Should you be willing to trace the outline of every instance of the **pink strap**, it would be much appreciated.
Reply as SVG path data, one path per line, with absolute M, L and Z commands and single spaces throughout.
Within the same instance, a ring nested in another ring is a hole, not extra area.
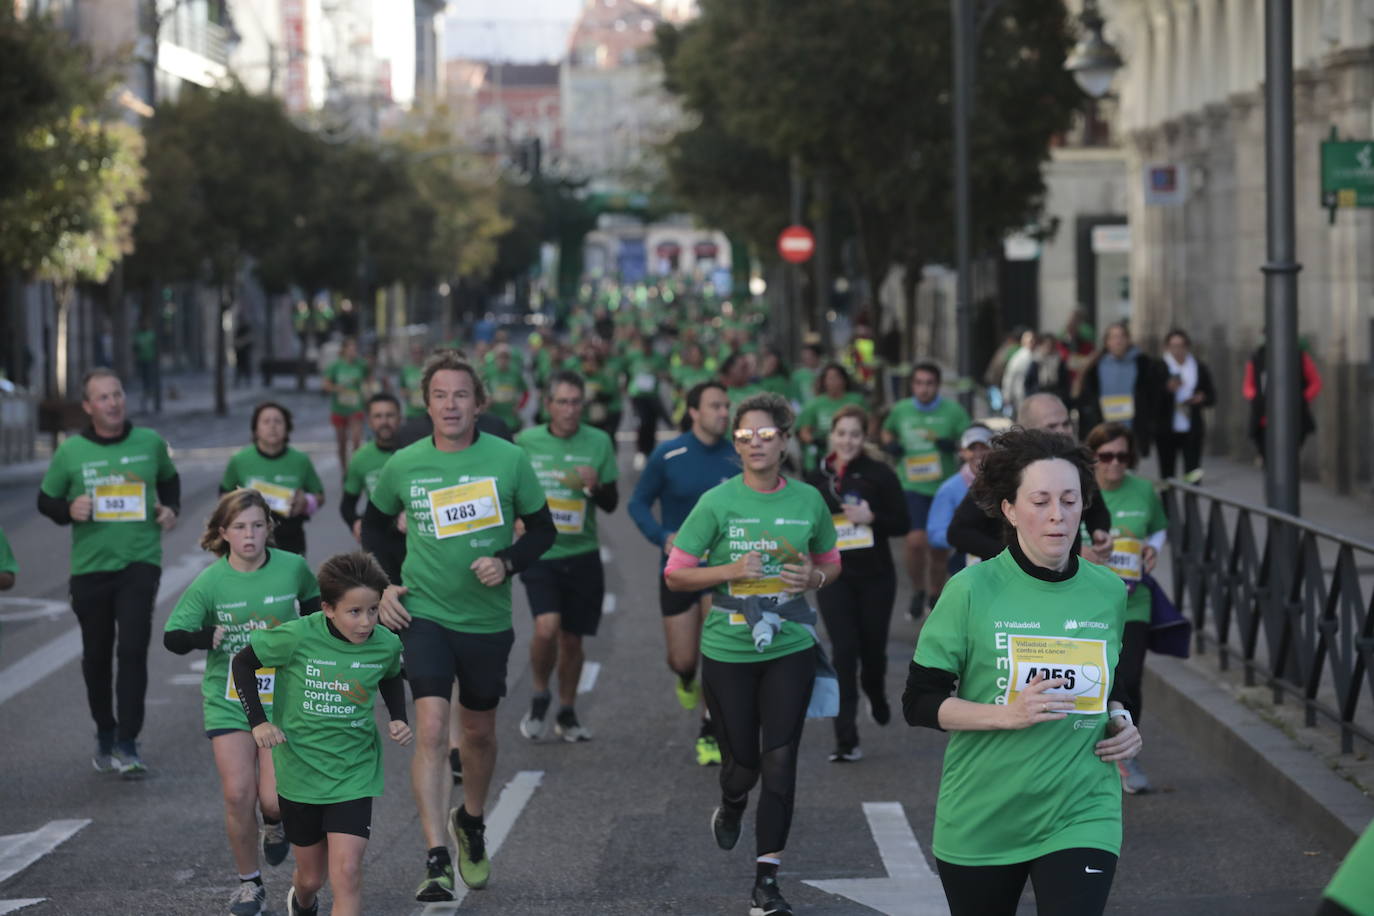
M 665 576 L 678 569 L 698 567 L 700 558 L 674 546 L 669 555 L 665 568 Z
M 841 563 L 841 553 L 837 546 L 824 553 L 811 555 L 813 565 L 818 565 L 833 563 L 837 564 Z
M 305 497 L 305 515 L 309 518 L 313 517 L 319 507 L 319 500 L 315 494 L 306 492 Z

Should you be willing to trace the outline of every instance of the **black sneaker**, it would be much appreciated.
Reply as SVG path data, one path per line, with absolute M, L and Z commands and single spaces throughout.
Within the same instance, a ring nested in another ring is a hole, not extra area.
M 886 696 L 869 697 L 869 708 L 870 716 L 875 723 L 881 726 L 885 726 L 891 722 L 891 709 Z
M 841 763 L 850 762 L 856 762 L 863 759 L 863 754 L 861 748 L 856 745 L 852 747 L 839 746 L 830 754 L 829 761 Z
M 734 848 L 740 838 L 744 807 L 736 808 L 722 804 L 715 809 L 712 815 L 711 822 L 712 833 L 717 844 L 722 850 L 730 850 Z
M 555 721 L 555 732 L 566 742 L 572 743 L 590 741 L 593 736 L 591 730 L 580 723 L 573 708 L 564 706 L 559 712 Z
M 927 600 L 927 596 L 926 592 L 922 590 L 914 593 L 909 606 L 908 615 L 912 621 L 919 621 L 923 616 L 925 612 Z
M 781 894 L 776 878 L 770 877 L 757 879 L 752 892 L 750 916 L 792 916 L 793 910 Z
M 266 862 L 271 866 L 275 867 L 281 864 L 286 858 L 290 850 L 290 845 L 284 833 L 284 825 L 279 822 L 275 824 L 263 824 L 259 831 L 261 845 Z
M 459 749 L 455 748 L 451 748 L 449 754 L 449 759 L 453 783 L 455 785 L 461 785 L 463 781 L 463 776 L 461 758 Z

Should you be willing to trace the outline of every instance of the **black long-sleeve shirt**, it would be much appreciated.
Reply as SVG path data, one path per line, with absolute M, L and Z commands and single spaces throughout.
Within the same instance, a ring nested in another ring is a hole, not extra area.
M 893 571 L 894 567 L 887 538 L 905 536 L 910 526 L 906 503 L 900 482 L 889 466 L 861 453 L 838 474 L 825 462 L 805 476 L 805 480 L 820 492 L 832 514 L 841 512 L 844 500 L 856 498 L 867 502 L 875 516 L 871 525 L 874 536 L 874 547 L 847 550 L 843 552 L 843 575 L 849 577 L 882 574 Z

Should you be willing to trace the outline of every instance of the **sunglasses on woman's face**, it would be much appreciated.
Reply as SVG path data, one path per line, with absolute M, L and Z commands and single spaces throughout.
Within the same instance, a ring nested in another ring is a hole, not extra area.
M 743 443 L 750 442 L 756 435 L 762 442 L 770 442 L 777 438 L 781 435 L 781 430 L 776 427 L 768 427 L 752 428 L 742 427 L 734 430 L 733 436 L 736 442 Z
M 1119 462 L 1123 464 L 1129 463 L 1130 457 L 1130 453 L 1126 451 L 1119 451 L 1117 452 L 1109 451 L 1096 452 L 1096 459 L 1101 463 Z

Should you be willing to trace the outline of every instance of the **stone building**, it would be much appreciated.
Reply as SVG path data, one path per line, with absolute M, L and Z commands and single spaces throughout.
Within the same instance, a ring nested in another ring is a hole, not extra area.
M 1216 377 L 1220 401 L 1211 428 L 1212 448 L 1243 458 L 1254 454 L 1245 434 L 1249 410 L 1240 392 L 1245 360 L 1260 341 L 1264 325 L 1265 197 L 1264 0 L 1115 0 L 1101 4 L 1110 36 L 1127 62 L 1117 81 L 1127 165 L 1132 323 L 1136 338 L 1155 353 L 1169 327 L 1185 327 Z M 1325 388 L 1313 406 L 1318 429 L 1302 453 L 1304 474 L 1347 492 L 1369 490 L 1374 406 L 1369 395 L 1374 319 L 1374 217 L 1368 210 L 1342 209 L 1331 218 L 1320 201 L 1320 143 L 1335 129 L 1344 140 L 1374 138 L 1374 3 L 1369 0 L 1296 0 L 1294 7 L 1297 232 L 1300 330 L 1324 379 Z

